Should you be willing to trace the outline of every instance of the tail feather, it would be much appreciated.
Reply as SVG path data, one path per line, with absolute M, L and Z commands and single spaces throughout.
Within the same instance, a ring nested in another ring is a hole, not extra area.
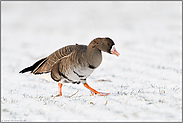
M 24 73 L 30 71 L 32 72 L 30 73 L 32 73 L 38 69 L 39 69 L 42 64 L 46 62 L 46 60 L 45 62 L 46 58 L 44 58 L 38 61 L 34 64 L 31 66 L 24 69 L 19 72 L 20 73 Z

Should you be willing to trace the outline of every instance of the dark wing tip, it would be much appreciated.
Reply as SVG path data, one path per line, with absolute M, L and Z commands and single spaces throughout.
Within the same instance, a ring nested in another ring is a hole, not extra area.
M 20 71 L 19 73 L 24 73 L 30 71 L 31 71 L 32 74 L 32 66 L 30 67 L 28 67 Z
M 30 71 L 32 71 L 30 72 L 36 74 L 36 72 L 32 72 L 40 68 L 42 64 L 46 62 L 47 61 L 46 58 L 44 58 L 40 60 L 33 64 L 32 66 L 25 68 L 18 73 L 24 73 Z M 44 61 L 44 62 L 43 63 L 43 61 Z M 39 73 L 38 72 L 38 74 L 39 74 Z M 40 74 L 41 74 L 41 73 L 40 72 Z
M 23 70 L 18 73 L 24 73 Z

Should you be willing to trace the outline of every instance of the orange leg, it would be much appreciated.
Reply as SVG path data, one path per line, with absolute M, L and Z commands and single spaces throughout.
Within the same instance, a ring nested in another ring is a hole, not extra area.
M 62 96 L 62 83 L 58 83 L 58 92 L 59 92 L 58 96 Z
M 92 94 L 92 95 L 99 94 L 101 96 L 106 96 L 110 94 L 108 93 L 99 92 L 90 87 L 87 83 L 82 84 L 93 93 Z

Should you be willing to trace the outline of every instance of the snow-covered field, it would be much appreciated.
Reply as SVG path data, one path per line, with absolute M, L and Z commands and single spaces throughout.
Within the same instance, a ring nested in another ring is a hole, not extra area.
M 1 2 L 1 11 L 1 62 L 1 121 L 182 121 L 182 30 L 182 9 L 181 2 L 77 2 Z M 109 37 L 113 39 L 120 54 L 120 58 L 103 52 L 103 62 L 87 80 L 89 85 L 96 90 L 110 93 L 107 97 L 91 96 L 91 92 L 81 84 L 64 84 L 63 89 L 63 96 L 54 98 L 50 96 L 58 94 L 57 83 L 31 74 L 19 74 L 20 70 L 31 65 L 38 60 L 48 55 L 58 49 L 66 45 L 78 43 L 79 44 L 89 44 L 95 37 Z

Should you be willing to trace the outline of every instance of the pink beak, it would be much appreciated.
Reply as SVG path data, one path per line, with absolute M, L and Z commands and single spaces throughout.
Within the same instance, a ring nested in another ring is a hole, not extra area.
M 111 51 L 110 50 L 111 54 L 113 54 L 117 56 L 121 55 L 119 54 L 113 44 Z

